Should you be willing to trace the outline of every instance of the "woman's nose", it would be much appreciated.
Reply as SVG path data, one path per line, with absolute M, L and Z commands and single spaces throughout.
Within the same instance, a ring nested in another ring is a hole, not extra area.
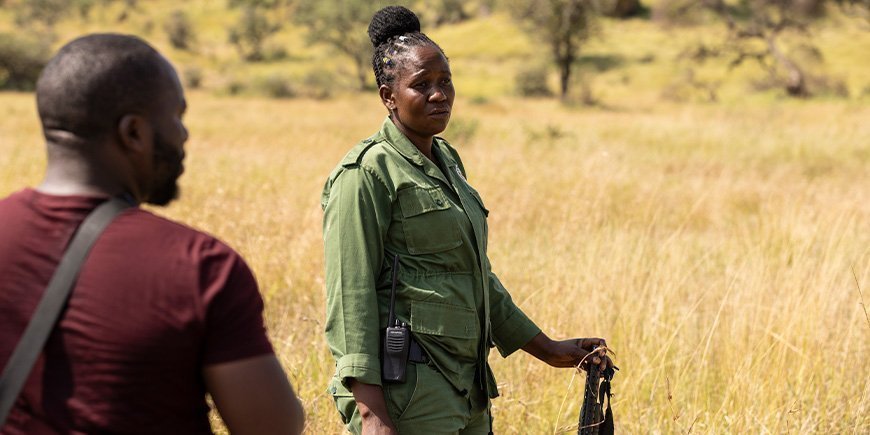
M 438 102 L 446 100 L 446 93 L 439 87 L 435 87 L 433 91 L 429 96 L 429 100 L 432 101 Z

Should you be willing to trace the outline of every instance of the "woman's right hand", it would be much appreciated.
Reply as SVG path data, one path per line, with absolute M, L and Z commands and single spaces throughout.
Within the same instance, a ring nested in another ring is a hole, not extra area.
M 363 435 L 398 435 L 398 431 L 389 416 L 384 398 L 383 390 L 381 386 L 363 383 L 352 380 L 350 385 L 361 419 Z
M 554 341 L 541 332 L 521 348 L 530 354 L 552 366 L 565 368 L 576 367 L 582 363 L 584 369 L 589 364 L 599 364 L 600 371 L 613 366 L 613 362 L 606 354 L 606 341 L 601 338 L 579 338 Z M 590 353 L 597 350 L 599 355 L 590 355 Z

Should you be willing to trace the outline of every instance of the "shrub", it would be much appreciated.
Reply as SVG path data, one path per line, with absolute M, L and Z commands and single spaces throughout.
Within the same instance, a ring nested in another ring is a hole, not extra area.
M 469 100 L 471 104 L 476 105 L 481 105 L 488 104 L 490 101 L 488 97 L 484 95 L 474 95 Z
M 172 46 L 178 49 L 185 50 L 189 50 L 195 41 L 195 36 L 192 23 L 184 12 L 180 10 L 174 10 L 170 15 L 164 26 L 167 35 Z
M 238 78 L 231 78 L 227 81 L 225 89 L 227 93 L 231 95 L 237 95 L 244 91 L 246 87 L 246 84 Z
M 203 73 L 201 69 L 197 67 L 189 67 L 184 69 L 183 74 L 185 86 L 191 89 L 197 89 L 201 87 L 203 78 Z
M 447 129 L 443 135 L 449 140 L 452 145 L 456 146 L 469 145 L 476 135 L 479 127 L 479 120 L 472 118 L 459 118 L 455 119 L 451 119 Z
M 15 11 L 15 22 L 20 26 L 25 28 L 30 26 L 35 23 L 40 23 L 49 28 L 53 27 L 69 11 L 71 2 L 64 0 L 29 0 L 15 6 L 4 6 Z
M 527 144 L 540 144 L 553 145 L 562 140 L 570 137 L 573 135 L 568 131 L 564 130 L 559 124 L 547 123 L 540 128 L 534 127 L 526 127 L 526 138 Z
M 27 90 L 33 90 L 40 73 L 50 57 L 50 53 L 48 44 L 32 39 L 23 38 L 7 33 L 0 33 L 0 89 Z
M 262 56 L 262 60 L 266 62 L 275 62 L 285 60 L 291 56 L 284 45 L 278 43 L 272 42 L 264 45 L 263 49 L 261 50 Z
M 292 98 L 296 96 L 297 92 L 289 79 L 281 74 L 276 73 L 265 78 L 261 83 L 261 88 L 267 96 L 274 98 Z
M 700 24 L 703 20 L 703 18 L 699 8 L 691 7 L 693 2 L 689 0 L 660 0 L 652 9 L 652 19 L 664 26 L 688 26 Z
M 532 97 L 549 96 L 553 95 L 547 83 L 548 72 L 546 66 L 538 65 L 523 68 L 519 70 L 515 77 L 515 84 L 517 93 L 522 96 Z
M 827 75 L 815 75 L 809 77 L 809 86 L 811 95 L 818 96 L 824 96 L 838 98 L 849 98 L 850 95 L 848 86 L 844 80 L 839 78 Z
M 626 18 L 638 15 L 643 12 L 644 8 L 641 4 L 640 0 L 603 0 L 598 3 L 602 13 L 607 16 L 618 18 Z
M 303 94 L 309 97 L 317 99 L 327 99 L 333 96 L 337 84 L 335 75 L 330 70 L 315 69 L 308 72 L 305 76 L 303 80 L 304 89 Z

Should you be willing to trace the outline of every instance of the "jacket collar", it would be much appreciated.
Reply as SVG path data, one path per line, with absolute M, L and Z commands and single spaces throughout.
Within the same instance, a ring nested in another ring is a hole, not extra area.
M 388 143 L 407 159 L 418 166 L 423 166 L 426 158 L 412 142 L 399 130 L 388 116 L 383 123 L 381 130 L 382 135 L 386 138 Z
M 450 175 L 445 173 L 421 153 L 417 147 L 398 129 L 388 116 L 383 124 L 380 133 L 393 148 L 409 161 L 421 168 L 422 171 L 429 176 L 440 180 L 452 188 L 450 181 Z M 445 151 L 444 145 L 442 145 L 443 139 L 434 136 L 433 141 L 433 152 L 444 164 L 445 170 L 449 171 L 458 164 Z

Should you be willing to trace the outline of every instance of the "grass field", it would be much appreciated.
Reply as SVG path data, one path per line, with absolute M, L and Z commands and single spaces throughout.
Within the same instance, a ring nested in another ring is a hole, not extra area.
M 527 63 L 542 62 L 546 52 L 522 35 L 504 15 L 433 30 L 432 35 L 450 55 L 459 96 L 446 137 L 459 149 L 473 183 L 490 209 L 490 255 L 495 270 L 523 310 L 552 337 L 604 336 L 617 355 L 613 405 L 619 433 L 870 433 L 870 145 L 870 37 L 866 27 L 835 17 L 814 31 L 813 38 L 825 60 L 811 68 L 845 82 L 850 97 L 786 100 L 780 91 L 748 91 L 761 72 L 750 67 L 728 72 L 719 63 L 696 68 L 704 79 L 723 81 L 719 104 L 668 100 L 661 90 L 683 78 L 677 55 L 692 39 L 722 37 L 714 27 L 662 29 L 647 21 L 605 22 L 601 36 L 584 48 L 584 61 L 605 60 L 617 66 L 587 75 L 602 106 L 591 108 L 564 106 L 552 100 L 513 97 L 513 72 Z M 157 212 L 222 237 L 246 257 L 262 285 L 272 341 L 305 407 L 310 435 L 343 432 L 326 386 L 334 366 L 323 336 L 324 302 L 320 191 L 327 175 L 348 148 L 377 129 L 386 113 L 373 93 L 355 93 L 348 63 L 326 48 L 306 44 L 302 32 L 287 28 L 275 38 L 290 47 L 291 58 L 278 63 L 243 64 L 226 43 L 225 27 L 233 21 L 220 2 L 194 0 L 184 6 L 199 29 L 199 47 L 193 54 L 169 49 L 159 23 L 175 7 L 173 2 L 151 1 L 149 16 L 133 16 L 123 24 L 110 24 L 116 12 L 95 14 L 95 23 L 64 22 L 58 26 L 59 43 L 85 31 L 118 30 L 140 34 L 154 42 L 182 71 L 196 67 L 205 73 L 203 89 L 188 93 L 190 134 L 182 200 Z M 496 434 L 575 433 L 582 382 L 571 370 L 552 369 L 524 354 L 503 359 L 494 354 L 491 359 L 503 396 L 494 402 Z M 32 94 L 0 92 L 0 197 L 40 181 L 45 157 Z M 230 98 L 223 89 L 227 80 L 241 77 L 255 81 L 277 71 L 295 79 L 316 68 L 333 68 L 346 80 L 333 100 L 267 99 L 253 92 Z M 11 23 L 11 11 L 0 9 L 0 29 Z
M 452 134 L 491 213 L 491 253 L 493 265 L 522 308 L 553 337 L 604 335 L 617 353 L 614 407 L 620 433 L 867 433 L 870 428 L 870 323 L 860 302 L 870 303 L 870 123 L 870 107 L 850 102 L 781 103 L 736 105 L 659 105 L 656 111 L 564 108 L 552 102 L 498 99 L 482 105 L 459 99 Z M 324 314 L 319 194 L 325 176 L 349 146 L 378 127 L 383 112 L 372 94 L 331 101 L 238 99 L 192 93 L 190 99 L 188 170 L 182 180 L 183 200 L 160 212 L 221 236 L 245 255 L 262 284 L 272 340 L 308 412 L 308 434 L 342 432 L 325 386 L 333 368 L 322 334 Z M 581 390 L 571 371 L 552 369 L 523 354 L 491 359 L 504 396 L 495 401 L 496 433 L 551 433 L 575 424 Z M 1 195 L 39 181 L 44 159 L 31 94 L 1 94 L 0 109 Z

